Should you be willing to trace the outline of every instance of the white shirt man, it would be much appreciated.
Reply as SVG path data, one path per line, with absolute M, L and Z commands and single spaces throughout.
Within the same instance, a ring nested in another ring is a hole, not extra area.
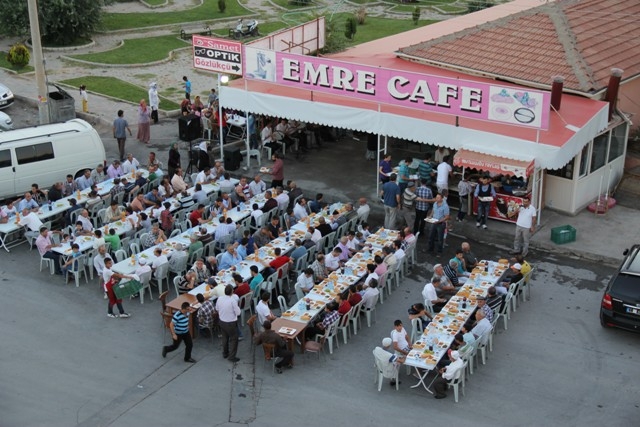
M 528 207 L 522 206 L 520 207 L 516 224 L 517 226 L 529 229 L 531 228 L 535 219 L 537 215 L 536 208 L 531 204 L 529 204 Z
M 265 320 L 269 320 L 275 317 L 269 308 L 268 304 L 269 303 L 262 300 L 256 306 L 257 319 L 260 325 L 262 325 L 263 324 Z
M 373 307 L 377 301 L 377 298 L 380 292 L 377 288 L 378 287 L 374 288 L 370 286 L 370 287 L 367 288 L 362 296 L 362 299 L 363 307 L 369 309 L 373 308 Z
M 162 254 L 161 255 L 156 257 L 153 261 L 151 266 L 153 271 L 157 271 L 158 267 L 168 263 L 169 261 L 166 255 Z
M 424 286 L 422 293 L 423 298 L 426 300 L 431 302 L 431 304 L 436 304 L 439 300 L 434 285 L 430 282 Z
M 219 224 L 216 228 L 214 237 L 216 241 L 219 241 L 225 237 L 235 232 L 237 226 L 233 223 L 229 224 L 225 223 L 223 224 Z
M 394 354 L 393 354 L 386 350 L 391 346 L 392 342 L 391 338 L 383 338 L 382 344 L 384 348 L 377 347 L 373 350 L 376 366 L 383 374 L 384 378 L 395 378 L 396 374 L 403 359 Z M 395 385 L 393 381 L 391 385 Z
M 394 328 L 391 332 L 391 336 L 395 350 L 397 355 L 405 355 L 410 351 L 410 346 L 408 340 L 408 335 L 401 323 L 398 327 Z
M 362 199 L 359 201 L 360 205 L 357 210 L 357 215 L 359 220 L 366 222 L 368 218 L 370 211 L 370 207 L 365 199 Z
M 81 211 L 83 212 L 77 217 L 77 221 L 81 222 L 84 231 L 89 231 L 89 232 L 93 231 L 93 225 L 87 214 L 87 216 L 83 216 L 85 211 Z
M 452 170 L 451 166 L 445 162 L 441 162 L 437 168 L 437 176 L 436 185 L 439 191 L 448 188 L 448 182 L 450 174 Z
M 133 173 L 135 173 L 140 166 L 140 165 L 137 159 L 136 159 L 131 155 L 129 155 L 126 161 L 122 163 L 122 166 L 123 174 L 126 175 Z
M 263 182 L 259 176 L 258 176 L 250 183 L 249 184 L 249 189 L 251 193 L 252 196 L 263 193 L 266 189 L 266 185 L 264 181 Z
M 221 296 L 217 299 L 216 305 L 216 309 L 219 314 L 219 320 L 222 322 L 229 323 L 236 322 L 238 317 L 242 313 L 238 305 L 237 299 L 233 298 L 233 294 L 230 296 L 225 294 Z M 220 287 L 224 288 L 221 284 L 216 287 Z
M 260 209 L 256 209 L 252 211 L 251 216 L 254 218 L 256 225 L 261 226 L 264 224 L 259 224 L 259 222 L 258 222 L 260 218 L 265 213 Z
M 135 271 L 134 275 L 138 277 L 137 281 L 138 280 L 140 280 L 140 276 L 144 274 L 152 271 L 151 267 L 147 264 L 147 260 L 143 258 L 142 257 L 139 261 L 139 266 Z
M 289 198 L 287 194 L 283 191 L 276 197 L 276 201 L 278 202 L 278 209 L 283 212 L 287 209 L 289 202 Z
M 313 234 L 312 232 L 311 240 L 316 243 L 320 241 L 322 239 L 322 235 L 319 230 L 315 229 L 314 230 Z
M 307 217 L 309 215 L 308 214 L 304 206 L 300 205 L 299 201 L 298 203 L 295 204 L 293 211 L 293 213 L 297 220 L 301 220 Z
M 477 322 L 473 329 L 470 332 L 483 344 L 487 342 L 491 329 L 492 331 L 492 326 L 482 310 L 478 310 L 476 313 L 476 318 Z
M 98 254 L 94 257 L 93 262 L 93 264 L 100 278 L 101 277 L 102 279 L 105 266 L 105 261 L 106 259 L 110 259 L 110 257 L 106 252 L 105 250 L 102 250 L 100 248 Z
M 43 224 L 41 220 L 40 220 L 35 212 L 31 212 L 25 215 L 23 210 L 23 215 L 18 224 L 27 227 L 30 232 L 34 232 L 38 233 Z
M 330 271 L 334 271 L 340 268 L 339 260 L 339 254 L 334 250 L 325 256 L 325 267 Z
M 366 278 L 363 285 L 364 288 L 368 288 L 369 284 L 370 281 L 374 279 L 378 281 L 379 281 L 379 276 L 377 273 L 373 272 L 371 273 L 369 273 Z
M 298 277 L 295 286 L 296 289 L 299 289 L 306 293 L 310 291 L 313 288 L 314 284 L 313 270 L 311 270 L 309 274 L 305 269 Z
M 209 174 L 207 174 L 204 169 L 203 171 L 199 172 L 196 178 L 196 183 L 207 183 L 212 181 L 215 180 L 215 174 L 210 170 L 209 169 Z

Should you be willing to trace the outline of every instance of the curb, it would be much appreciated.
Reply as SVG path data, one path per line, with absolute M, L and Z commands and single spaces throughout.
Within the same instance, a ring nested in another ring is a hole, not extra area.
M 188 49 L 192 49 L 191 45 L 170 50 L 168 58 L 163 59 L 156 61 L 144 63 L 130 64 L 114 64 L 100 63 L 73 58 L 65 55 L 61 55 L 61 58 L 70 61 L 98 67 L 119 68 L 139 68 L 141 67 L 158 65 L 170 62 L 174 59 L 175 52 Z M 119 46 L 116 47 L 116 48 L 105 51 L 106 52 L 120 48 L 124 45 L 124 41 L 121 41 Z

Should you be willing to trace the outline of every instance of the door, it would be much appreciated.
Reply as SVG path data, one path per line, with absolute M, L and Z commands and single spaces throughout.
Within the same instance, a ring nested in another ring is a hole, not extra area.
M 4 198 L 13 196 L 16 194 L 15 185 L 15 169 L 13 165 L 11 154 L 11 149 L 7 148 L 8 149 L 0 149 L 0 198 Z

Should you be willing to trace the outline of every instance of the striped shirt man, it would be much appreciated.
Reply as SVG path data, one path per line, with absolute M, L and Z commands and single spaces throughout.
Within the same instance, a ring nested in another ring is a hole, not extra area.
M 189 321 L 188 317 L 184 315 L 181 311 L 176 311 L 173 316 L 172 321 L 174 325 L 174 330 L 177 335 L 179 335 L 188 333 L 189 325 Z

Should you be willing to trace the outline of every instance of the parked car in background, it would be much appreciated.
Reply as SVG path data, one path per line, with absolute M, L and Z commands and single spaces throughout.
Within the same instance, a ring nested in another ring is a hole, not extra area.
M 11 118 L 6 113 L 0 112 L 0 131 L 5 131 L 12 130 L 13 128 L 13 122 Z
M 624 251 L 625 258 L 618 270 L 612 277 L 606 289 L 601 303 L 600 318 L 602 326 L 607 327 L 613 326 L 633 331 L 640 331 L 640 245 L 635 245 L 630 249 Z
M 0 109 L 6 108 L 7 107 L 11 105 L 14 101 L 14 96 L 10 89 L 2 84 L 0 84 Z

